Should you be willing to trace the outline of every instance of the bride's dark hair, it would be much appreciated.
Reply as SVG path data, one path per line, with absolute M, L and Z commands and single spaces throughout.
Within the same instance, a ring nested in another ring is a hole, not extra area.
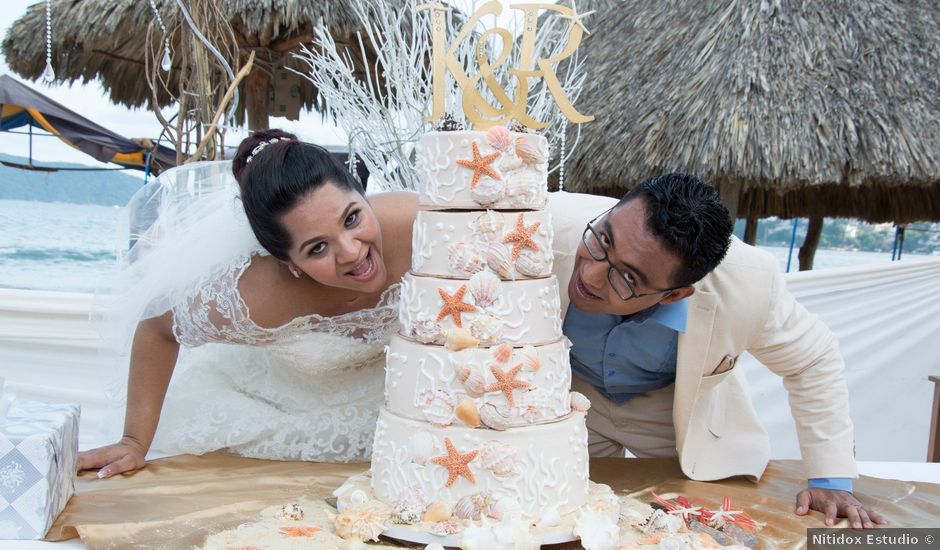
M 342 165 L 324 148 L 298 140 L 294 134 L 273 129 L 254 132 L 242 141 L 233 160 L 232 171 L 240 186 L 242 202 L 251 227 L 260 244 L 275 257 L 286 262 L 289 258 L 287 252 L 292 245 L 290 236 L 280 218 L 306 195 L 328 182 L 332 183 L 345 190 L 355 191 L 364 195 L 363 188 Z

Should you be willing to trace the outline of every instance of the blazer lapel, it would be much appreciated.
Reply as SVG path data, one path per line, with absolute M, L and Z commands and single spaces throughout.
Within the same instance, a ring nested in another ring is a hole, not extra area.
M 690 298 L 686 332 L 678 337 L 678 345 L 673 413 L 673 419 L 676 432 L 676 444 L 681 453 L 691 418 L 691 413 L 707 362 L 717 303 L 717 295 L 697 287 L 695 292 Z

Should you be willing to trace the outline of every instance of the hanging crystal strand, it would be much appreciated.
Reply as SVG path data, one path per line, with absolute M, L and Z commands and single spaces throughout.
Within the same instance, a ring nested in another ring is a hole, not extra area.
M 565 168 L 566 152 L 566 133 L 567 127 L 566 120 L 563 114 L 560 115 L 561 125 L 560 153 L 559 156 L 559 191 L 563 191 L 564 189 Z
M 355 180 L 362 184 L 362 182 L 359 177 L 357 169 L 358 167 L 358 159 L 353 146 L 353 142 L 354 141 L 350 140 L 347 147 L 348 161 L 347 160 L 348 169 L 351 174 Z
M 45 68 L 42 74 L 42 80 L 47 83 L 52 83 L 56 77 L 51 61 L 52 57 L 51 30 L 51 0 L 46 0 L 45 5 L 46 11 L 45 15 L 46 35 L 46 63 Z
M 157 22 L 162 31 L 164 42 L 164 53 L 161 62 L 161 69 L 167 73 L 172 68 L 172 62 L 170 54 L 170 46 L 168 32 L 157 8 L 154 0 L 149 0 L 150 5 L 155 16 Z

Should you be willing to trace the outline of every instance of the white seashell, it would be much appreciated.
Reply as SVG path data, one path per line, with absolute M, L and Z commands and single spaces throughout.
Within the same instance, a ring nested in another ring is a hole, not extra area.
M 431 543 L 427 545 L 426 545 L 423 550 L 445 550 L 445 548 L 439 543 Z
M 504 196 L 506 186 L 503 181 L 484 176 L 480 178 L 476 186 L 470 190 L 471 197 L 474 201 L 483 206 L 490 205 L 497 202 Z
M 509 497 L 503 497 L 491 506 L 489 516 L 500 521 L 517 519 L 521 518 L 523 512 L 520 503 L 515 498 Z
M 444 338 L 444 332 L 442 326 L 435 320 L 428 318 L 420 318 L 413 323 L 412 328 L 412 336 L 419 342 L 427 344 L 438 344 L 443 342 Z
M 391 514 L 385 506 L 377 503 L 352 509 L 348 509 L 344 513 L 335 515 L 329 514 L 337 534 L 344 539 L 353 539 L 361 541 L 372 540 L 377 541 L 380 534 L 385 530 Z
M 469 330 L 474 337 L 486 344 L 494 344 L 502 341 L 504 324 L 500 318 L 488 313 L 485 313 L 476 317 L 470 324 Z
M 460 548 L 463 550 L 491 550 L 499 548 L 506 548 L 507 546 L 501 544 L 497 539 L 492 526 L 484 521 L 481 525 L 477 526 L 472 524 L 463 530 L 460 542 Z
M 530 277 L 538 277 L 548 273 L 548 263 L 544 260 L 544 256 L 539 253 L 535 253 L 531 251 L 522 251 L 514 263 L 515 270 L 521 274 Z
M 502 279 L 506 280 L 514 278 L 515 271 L 513 265 L 510 248 L 500 243 L 491 243 L 486 253 L 486 259 L 488 267 L 492 270 Z
M 539 519 L 537 525 L 540 527 L 553 527 L 559 524 L 561 520 L 559 511 L 556 506 L 550 506 L 544 510 Z
M 470 368 L 467 377 L 463 382 L 464 389 L 470 397 L 480 397 L 485 393 L 486 381 L 485 375 L 480 368 Z
M 472 370 L 472 366 L 461 364 L 455 366 L 455 373 L 459 382 L 464 383 L 468 379 Z
M 425 390 L 419 397 L 419 408 L 427 421 L 440 427 L 448 426 L 454 422 L 455 418 L 454 410 L 457 404 L 455 399 L 447 392 L 443 390 Z
M 535 174 L 526 172 L 522 172 L 513 176 L 506 184 L 506 191 L 505 195 L 510 207 L 517 208 L 521 208 L 534 203 L 546 186 L 544 179 Z
M 277 516 L 278 519 L 287 520 L 293 520 L 295 521 L 303 519 L 304 515 L 303 509 L 298 503 L 283 504 Z
M 540 164 L 545 162 L 545 156 L 535 147 L 526 142 L 525 138 L 520 137 L 516 139 L 515 154 L 526 164 Z
M 573 390 L 570 394 L 571 409 L 577 411 L 581 412 L 585 412 L 589 410 L 591 406 L 590 400 L 587 397 L 580 393 Z
M 453 520 L 447 520 L 436 523 L 432 528 L 430 532 L 439 536 L 450 536 L 459 533 L 462 529 L 461 525 L 457 522 Z M 437 545 L 441 550 L 445 549 L 435 542 L 425 547 L 425 550 L 431 549 L 433 546 Z
M 420 522 L 423 515 L 427 507 L 427 499 L 424 493 L 418 485 L 412 485 L 402 491 L 394 506 L 391 519 L 394 523 L 409 525 Z
M 499 431 L 503 431 L 509 428 L 510 426 L 508 415 L 502 414 L 496 406 L 490 403 L 485 403 L 480 408 L 480 416 L 482 424 L 492 429 Z
M 412 460 L 416 463 L 422 465 L 426 463 L 435 452 L 434 445 L 434 437 L 427 431 L 422 430 L 412 434 L 409 439 L 409 444 Z
M 668 514 L 661 509 L 656 509 L 648 519 L 645 524 L 640 526 L 641 530 L 647 534 L 652 532 L 665 533 L 672 535 L 685 528 L 685 524 L 681 517 L 677 515 Z
M 503 155 L 497 164 L 497 167 L 500 172 L 504 174 L 508 173 L 523 167 L 525 162 L 518 156 L 514 154 L 510 154 L 508 155 Z
M 478 460 L 482 466 L 489 470 L 498 477 L 507 477 L 516 474 L 519 461 L 515 448 L 499 441 L 492 440 L 484 444 L 480 451 Z
M 468 283 L 469 292 L 473 296 L 475 305 L 481 308 L 485 308 L 494 304 L 500 295 L 501 280 L 494 273 L 487 271 L 480 271 L 471 276 Z
M 479 492 L 463 496 L 455 505 L 453 511 L 454 515 L 459 518 L 477 520 L 483 515 L 487 514 L 491 504 L 490 499 L 486 493 Z
M 480 249 L 472 244 L 461 242 L 450 244 L 448 248 L 449 267 L 453 270 L 458 272 L 471 274 L 476 273 L 484 269 L 486 265 L 486 261 Z
M 502 217 L 492 210 L 488 210 L 478 216 L 474 221 L 474 227 L 473 234 L 481 238 L 485 241 L 491 241 L 501 237 L 505 223 Z
M 524 392 L 516 398 L 523 417 L 528 423 L 533 423 L 550 419 L 554 417 L 554 407 L 558 403 L 549 392 L 542 388 L 536 387 Z
M 359 506 L 363 505 L 369 501 L 368 495 L 364 491 L 360 490 L 356 490 L 349 494 L 348 500 L 349 504 L 353 506 Z
M 538 372 L 540 369 L 540 358 L 537 349 L 531 345 L 525 345 L 518 353 L 519 360 L 523 366 L 523 371 L 532 372 Z

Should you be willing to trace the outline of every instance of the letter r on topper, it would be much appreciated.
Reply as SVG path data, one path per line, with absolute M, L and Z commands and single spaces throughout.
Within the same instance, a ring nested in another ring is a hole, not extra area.
M 483 16 L 501 14 L 503 8 L 499 1 L 493 0 L 485 3 L 465 22 L 452 42 L 448 45 L 446 33 L 448 8 L 437 0 L 416 6 L 416 10 L 431 10 L 432 35 L 432 113 L 424 119 L 428 121 L 436 121 L 445 114 L 446 76 L 449 71 L 462 93 L 462 107 L 464 114 L 475 130 L 483 130 L 496 125 L 503 125 L 514 119 L 532 129 L 546 128 L 548 123 L 532 118 L 527 111 L 527 95 L 532 79 L 542 79 L 545 85 L 564 116 L 573 123 L 591 122 L 595 117 L 579 113 L 568 97 L 555 71 L 558 63 L 572 56 L 580 45 L 585 29 L 582 19 L 593 12 L 579 14 L 569 7 L 545 3 L 510 4 L 511 9 L 522 11 L 524 16 L 524 28 L 518 44 L 520 50 L 519 65 L 507 70 L 517 81 L 515 97 L 510 97 L 494 75 L 494 70 L 505 62 L 515 44 L 512 35 L 507 29 L 496 27 L 488 29 L 477 37 L 478 42 L 475 49 L 477 70 L 473 76 L 468 75 L 455 54 Z M 553 11 L 571 22 L 564 45 L 558 54 L 550 57 L 535 57 L 539 10 Z M 491 61 L 487 48 L 488 38 L 497 36 L 502 42 L 499 55 Z M 482 80 L 497 104 L 491 104 L 485 99 L 478 86 Z

